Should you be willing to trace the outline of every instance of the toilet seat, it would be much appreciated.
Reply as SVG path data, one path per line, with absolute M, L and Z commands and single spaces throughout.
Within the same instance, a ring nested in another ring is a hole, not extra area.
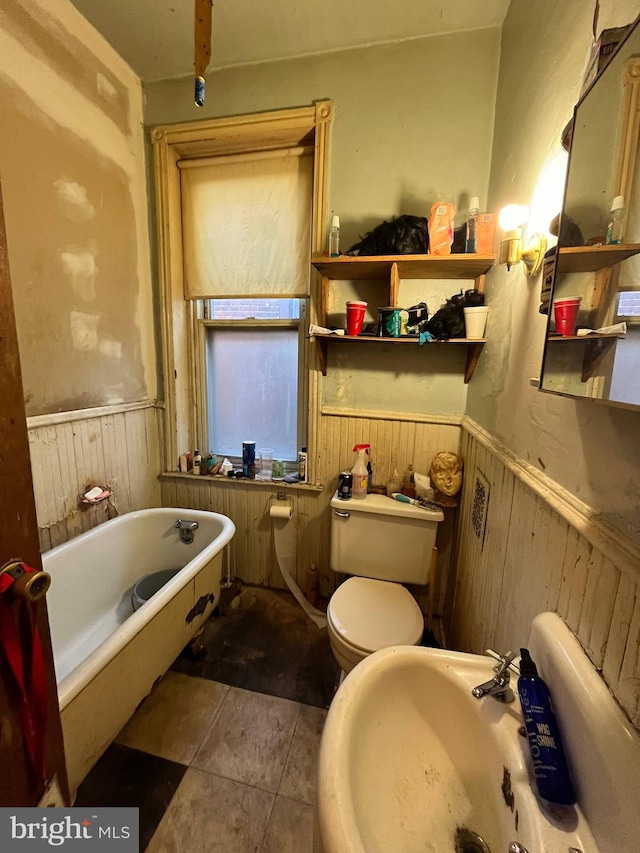
M 345 645 L 366 654 L 394 645 L 415 645 L 420 642 L 424 629 L 423 615 L 416 601 L 406 588 L 397 583 L 361 577 L 352 577 L 345 581 L 334 593 L 328 605 L 327 616 L 330 628 Z

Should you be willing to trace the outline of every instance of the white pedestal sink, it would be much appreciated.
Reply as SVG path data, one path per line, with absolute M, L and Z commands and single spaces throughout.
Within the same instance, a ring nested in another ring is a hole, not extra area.
M 416 647 L 397 647 L 377 652 L 356 667 L 341 686 L 329 711 L 320 749 L 318 795 L 318 825 L 323 853 L 507 853 L 510 844 L 516 842 L 532 853 L 607 853 L 640 849 L 640 740 L 570 631 L 555 614 L 542 614 L 533 621 L 529 649 L 551 691 L 580 804 L 575 807 L 550 806 L 537 798 L 533 785 L 527 741 L 519 732 L 523 722 L 518 699 L 507 705 L 489 696 L 479 700 L 470 695 L 472 687 L 491 678 L 493 662 L 489 657 Z

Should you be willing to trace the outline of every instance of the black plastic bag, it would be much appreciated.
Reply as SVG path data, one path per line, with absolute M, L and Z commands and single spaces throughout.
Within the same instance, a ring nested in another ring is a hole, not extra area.
M 428 218 L 409 215 L 402 215 L 389 221 L 384 221 L 351 247 L 345 254 L 363 256 L 412 254 L 426 254 L 429 248 L 428 225 Z
M 475 290 L 468 290 L 454 295 L 448 298 L 444 307 L 438 310 L 429 320 L 426 324 L 424 330 L 429 332 L 434 339 L 445 340 L 452 338 L 465 338 L 464 307 L 475 307 L 484 305 L 483 294 Z

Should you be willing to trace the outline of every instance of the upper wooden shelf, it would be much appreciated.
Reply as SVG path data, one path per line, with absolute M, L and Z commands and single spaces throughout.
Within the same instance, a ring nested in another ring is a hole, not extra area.
M 317 256 L 312 259 L 313 266 L 325 277 L 334 280 L 389 280 L 392 267 L 396 263 L 399 279 L 474 279 L 486 273 L 495 261 L 495 254 L 480 255 L 476 254 L 452 254 L 443 256 L 431 255 L 357 256 L 343 256 L 332 258 L 325 256 Z
M 631 244 L 605 245 L 574 247 L 561 247 L 559 253 L 558 273 L 575 273 L 596 271 L 616 264 L 640 253 L 640 242 Z

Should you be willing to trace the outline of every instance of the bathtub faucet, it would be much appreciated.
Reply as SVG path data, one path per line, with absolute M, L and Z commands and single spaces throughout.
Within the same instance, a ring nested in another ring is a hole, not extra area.
M 174 527 L 180 530 L 180 539 L 186 544 L 191 544 L 194 539 L 194 532 L 199 526 L 198 522 L 188 520 L 178 519 Z

